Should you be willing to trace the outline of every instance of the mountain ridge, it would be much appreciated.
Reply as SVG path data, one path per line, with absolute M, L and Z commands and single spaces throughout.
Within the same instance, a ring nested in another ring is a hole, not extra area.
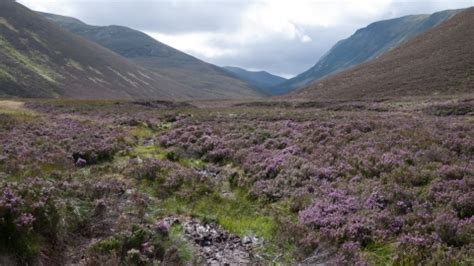
M 0 2 L 0 85 L 0 94 L 4 96 L 16 97 L 45 97 L 133 99 L 138 98 L 158 98 L 167 99 L 186 98 L 187 88 L 167 78 L 155 73 L 150 72 L 104 48 L 68 32 L 59 27 L 20 4 L 12 1 Z
M 288 79 L 270 73 L 266 71 L 249 71 L 245 69 L 237 67 L 227 66 L 221 67 L 235 75 L 240 79 L 247 81 L 251 85 L 255 87 L 258 90 L 266 95 L 272 95 L 272 91 L 275 86 L 282 83 Z
M 474 6 L 456 15 L 442 24 L 383 55 L 371 61 L 313 83 L 309 86 L 288 96 L 289 98 L 314 99 L 351 99 L 374 98 L 378 99 L 388 97 L 449 95 L 470 94 L 474 92 L 474 50 L 471 46 L 474 42 Z
M 246 82 L 216 66 L 203 61 L 156 40 L 145 33 L 123 26 L 114 25 L 106 26 L 95 26 L 89 25 L 75 18 L 47 13 L 39 13 L 63 28 L 73 33 L 83 37 L 104 47 L 124 57 L 149 70 L 169 78 L 188 87 L 193 87 L 203 94 L 218 96 L 216 98 L 230 96 L 229 98 L 249 98 L 261 96 L 261 93 L 254 89 L 251 85 Z
M 386 20 L 379 21 L 372 23 L 365 27 L 357 30 L 353 35 L 336 43 L 313 67 L 273 89 L 276 95 L 281 95 L 305 86 L 312 82 L 348 69 L 376 58 L 423 33 L 437 26 L 462 11 L 462 9 L 458 10 L 448 10 L 437 12 L 432 14 L 412 15 Z

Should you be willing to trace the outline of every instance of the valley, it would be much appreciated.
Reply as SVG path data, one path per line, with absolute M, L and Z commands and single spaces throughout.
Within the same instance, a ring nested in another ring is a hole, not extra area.
M 88 11 L 81 16 L 98 22 L 119 17 L 120 21 L 143 30 L 117 25 L 88 24 L 76 18 L 28 8 L 46 6 L 56 10 L 51 2 L 0 0 L 0 265 L 395 265 L 474 265 L 474 7 L 452 5 L 457 8 L 428 14 L 394 17 L 399 7 L 366 11 L 391 18 L 366 24 L 347 39 L 340 40 L 310 69 L 290 78 L 284 70 L 294 63 L 281 59 L 292 53 L 297 60 L 311 58 L 313 50 L 301 54 L 294 51 L 310 45 L 321 32 L 339 29 L 319 16 L 317 26 L 299 25 L 306 12 L 282 23 L 279 19 L 294 9 L 278 7 L 284 2 L 213 3 L 178 1 L 136 2 L 124 12 L 130 1 L 110 2 L 110 9 Z M 233 57 L 234 66 L 212 64 L 190 54 L 200 50 L 215 62 Z M 78 3 L 64 1 L 65 13 L 81 15 Z M 182 20 L 168 24 L 162 8 L 181 15 Z M 151 37 L 160 36 L 190 50 L 189 54 Z M 239 64 L 270 65 L 280 76 L 255 67 L 242 68 Z M 320 2 L 294 3 L 318 14 Z M 284 48 L 268 62 L 269 44 Z M 367 21 L 362 16 L 344 17 L 342 21 Z M 249 56 L 254 44 L 263 46 Z M 336 4 L 335 15 L 346 9 Z M 219 21 L 205 24 L 209 16 Z M 274 12 L 275 18 L 258 12 Z M 103 2 L 89 2 L 90 7 Z M 244 11 L 238 19 L 232 16 Z

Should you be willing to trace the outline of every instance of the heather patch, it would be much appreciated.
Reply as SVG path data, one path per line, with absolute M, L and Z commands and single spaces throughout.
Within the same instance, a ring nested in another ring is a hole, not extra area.
M 414 103 L 381 102 L 308 103 L 293 104 L 289 107 L 279 104 L 240 105 L 225 109 L 198 109 L 186 104 L 176 106 L 168 102 L 62 101 L 34 101 L 18 105 L 4 104 L 12 113 L 0 113 L 0 184 L 3 190 L 0 202 L 0 228 L 10 241 L 1 242 L 0 251 L 26 263 L 58 261 L 66 260 L 71 263 L 119 264 L 190 263 L 201 261 L 232 261 L 233 253 L 216 251 L 230 243 L 243 252 L 235 257 L 237 261 L 295 263 L 441 264 L 468 263 L 472 254 L 474 169 L 472 163 L 474 149 L 473 126 L 467 115 L 434 115 L 412 110 L 426 110 Z M 226 260 L 216 260 L 203 243 L 216 227 L 226 244 L 218 244 L 219 237 L 212 236 L 211 249 L 224 256 Z M 205 234 L 193 237 L 185 229 L 208 228 Z M 168 224 L 175 216 L 181 223 Z M 38 255 L 47 254 L 48 260 Z

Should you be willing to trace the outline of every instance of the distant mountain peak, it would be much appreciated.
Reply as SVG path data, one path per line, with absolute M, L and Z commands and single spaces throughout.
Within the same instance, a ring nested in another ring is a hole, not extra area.
M 377 58 L 406 42 L 442 23 L 463 10 L 447 10 L 428 15 L 424 14 L 420 15 L 410 15 L 398 18 L 374 22 L 363 28 L 357 30 L 353 35 L 348 38 L 338 42 L 311 68 L 275 88 L 276 94 L 284 94 L 305 86 L 315 81 Z
M 223 67 L 223 68 L 239 78 L 246 81 L 253 86 L 258 90 L 263 93 L 267 95 L 274 95 L 273 90 L 274 87 L 288 80 L 279 76 L 274 75 L 266 71 L 252 71 L 246 70 L 242 68 L 230 66 Z
M 426 96 L 441 95 L 452 95 L 472 94 L 474 86 L 474 52 L 472 45 L 474 41 L 474 7 L 457 13 L 452 19 L 446 20 L 440 25 L 406 42 L 373 60 L 315 82 L 303 89 L 287 96 L 295 98 L 307 99 L 330 100 L 380 99 L 391 97 Z M 428 23 L 436 23 L 437 19 L 430 16 Z M 443 13 L 437 13 L 436 16 L 442 16 Z
M 231 98 L 253 98 L 262 96 L 261 93 L 246 82 L 216 66 L 205 62 L 165 44 L 142 32 L 127 27 L 115 25 L 109 26 L 93 26 L 76 19 L 47 13 L 41 13 L 42 15 L 63 28 L 71 32 L 98 44 L 130 60 L 148 70 L 173 80 L 177 83 L 189 88 L 188 97 L 200 99 Z

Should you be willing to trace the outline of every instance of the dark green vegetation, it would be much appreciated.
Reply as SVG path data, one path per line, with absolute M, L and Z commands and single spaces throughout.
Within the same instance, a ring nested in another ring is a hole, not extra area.
M 0 197 L 0 262 L 8 264 L 21 263 L 65 264 L 69 263 L 143 265 L 158 263 L 177 264 L 201 262 L 202 248 L 190 239 L 183 224 L 169 224 L 167 219 L 195 219 L 203 224 L 218 224 L 227 232 L 243 237 L 256 236 L 263 243 L 249 250 L 255 263 L 294 263 L 298 262 L 340 264 L 362 263 L 392 265 L 435 264 L 471 264 L 473 248 L 473 161 L 474 143 L 472 113 L 473 98 L 415 98 L 392 101 L 366 102 L 258 103 L 207 109 L 204 102 L 191 103 L 98 101 L 0 101 L 0 186 L 2 190 Z
M 50 14 L 40 13 L 56 24 L 69 31 L 104 47 L 120 55 L 153 72 L 168 78 L 184 87 L 189 88 L 185 98 L 201 99 L 228 98 L 241 98 L 256 97 L 260 96 L 245 79 L 239 80 L 233 75 L 214 65 L 207 63 L 164 44 L 139 31 L 125 27 L 119 26 L 91 26 L 73 18 Z
M 328 76 L 348 69 L 374 59 L 388 52 L 451 18 L 462 10 L 452 10 L 435 13 L 430 15 L 414 15 L 383 21 L 376 22 L 369 25 L 365 28 L 357 30 L 353 35 L 346 39 L 340 41 L 323 57 L 319 60 L 315 66 L 303 73 L 274 88 L 276 94 L 284 94 L 289 92 L 306 86 L 314 81 L 322 79 Z
M 277 85 L 281 84 L 287 80 L 287 79 L 277 76 L 276 76 L 264 71 L 260 71 L 256 72 L 252 71 L 248 71 L 244 69 L 236 67 L 224 67 L 225 70 L 229 71 L 235 75 L 239 78 L 246 81 L 261 92 L 266 95 L 274 95 L 274 89 Z
M 474 50 L 471 46 L 474 42 L 474 7 L 465 10 L 439 26 L 427 32 L 372 61 L 314 83 L 306 88 L 295 93 L 292 97 L 306 99 L 352 99 L 369 98 L 374 99 L 378 98 L 423 95 L 457 95 L 465 93 L 472 93 L 474 85 Z

